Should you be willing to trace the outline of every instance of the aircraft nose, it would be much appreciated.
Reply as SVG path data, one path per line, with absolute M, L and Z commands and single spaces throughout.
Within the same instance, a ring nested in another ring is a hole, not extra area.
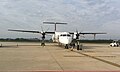
M 71 42 L 71 38 L 67 38 L 66 40 L 66 44 L 70 44 Z

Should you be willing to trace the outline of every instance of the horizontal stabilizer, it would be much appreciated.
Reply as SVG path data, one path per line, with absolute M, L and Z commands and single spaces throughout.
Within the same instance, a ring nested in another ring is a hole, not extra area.
M 68 23 L 64 23 L 56 22 L 42 22 L 45 24 L 66 24 Z

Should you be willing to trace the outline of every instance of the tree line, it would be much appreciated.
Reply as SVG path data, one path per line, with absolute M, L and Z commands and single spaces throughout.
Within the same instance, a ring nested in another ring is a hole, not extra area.
M 30 39 L 22 38 L 14 38 L 16 39 L 8 38 L 0 38 L 0 41 L 3 42 L 39 42 L 43 41 L 37 38 L 28 38 Z M 97 39 L 99 40 L 80 40 L 80 43 L 109 43 L 113 41 L 114 40 L 109 39 L 111 40 L 101 40 Z M 52 42 L 52 39 L 48 40 L 45 40 L 45 42 Z
M 8 38 L 0 38 L 0 41 L 3 42 L 40 42 L 43 41 L 37 38 L 28 38 L 30 39 L 22 38 L 14 38 L 16 39 Z M 44 40 L 47 42 L 53 42 L 50 40 Z

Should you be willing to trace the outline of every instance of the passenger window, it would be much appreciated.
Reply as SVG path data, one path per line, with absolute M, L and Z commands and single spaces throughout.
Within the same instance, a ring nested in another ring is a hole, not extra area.
M 68 37 L 71 37 L 69 36 L 71 35 L 67 34 Z

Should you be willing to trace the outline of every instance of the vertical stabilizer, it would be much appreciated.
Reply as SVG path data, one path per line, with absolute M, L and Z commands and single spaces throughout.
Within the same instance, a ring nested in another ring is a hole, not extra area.
M 55 29 L 54 28 L 55 32 L 57 30 L 57 26 L 56 25 L 59 25 L 57 24 L 62 25 L 66 25 L 68 23 L 64 23 L 56 22 L 43 22 L 43 24 L 54 24 L 55 25 Z

